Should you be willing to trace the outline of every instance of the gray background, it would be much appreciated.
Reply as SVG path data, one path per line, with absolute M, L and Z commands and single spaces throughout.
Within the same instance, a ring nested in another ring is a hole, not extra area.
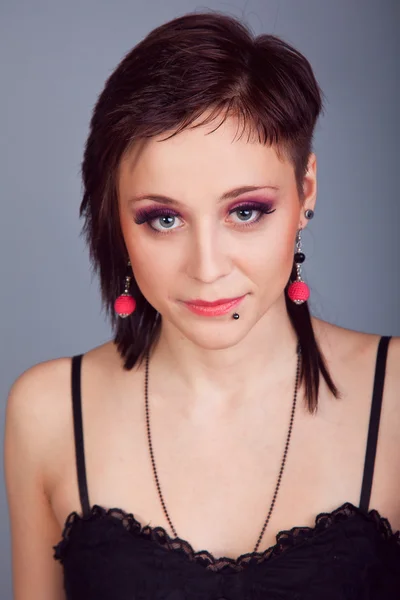
M 111 331 L 101 311 L 97 280 L 92 279 L 78 215 L 81 192 L 79 169 L 92 107 L 106 79 L 125 53 L 155 26 L 188 11 L 211 8 L 245 19 L 256 33 L 266 32 L 279 34 L 306 54 L 327 97 L 326 113 L 317 126 L 315 145 L 319 168 L 319 186 L 315 217 L 302 235 L 307 259 L 302 272 L 311 289 L 310 307 L 314 315 L 341 326 L 373 333 L 400 335 L 399 290 L 400 286 L 399 251 L 400 202 L 398 198 L 399 82 L 398 78 L 400 6 L 399 0 L 236 0 L 201 3 L 185 0 L 0 0 L 0 140 L 1 215 L 0 220 L 0 327 L 1 331 L 0 392 L 0 423 L 3 433 L 4 411 L 9 388 L 18 375 L 35 363 L 85 351 L 110 339 Z M 4 476 L 0 480 L 0 598 L 11 600 L 10 543 Z

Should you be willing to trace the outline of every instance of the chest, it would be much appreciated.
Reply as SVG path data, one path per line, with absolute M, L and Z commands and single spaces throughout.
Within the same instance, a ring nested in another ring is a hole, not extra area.
M 288 433 L 293 399 L 289 393 L 279 398 L 286 410 L 279 410 L 272 416 L 258 403 L 244 413 L 200 426 L 184 420 L 170 411 L 157 410 L 151 413 L 151 439 L 156 471 L 166 509 L 178 536 L 189 541 L 195 550 L 207 548 L 214 556 L 234 557 L 253 550 L 270 513 L 258 550 L 262 551 L 275 544 L 278 532 L 296 527 L 314 527 L 317 514 L 332 511 L 345 502 L 359 503 L 369 412 L 369 402 L 361 418 L 358 403 L 348 400 L 346 415 L 338 401 L 324 399 L 322 393 L 318 416 L 311 416 L 298 399 L 290 437 Z M 90 503 L 110 507 L 119 507 L 134 514 L 141 523 L 163 527 L 172 536 L 173 532 L 163 509 L 151 458 L 143 405 L 137 403 L 131 412 L 122 401 L 108 413 L 108 407 L 91 415 L 90 403 L 84 415 L 87 425 L 85 432 L 86 465 Z M 54 492 L 53 499 L 62 526 L 66 514 L 80 506 L 76 477 L 74 457 L 66 452 L 64 468 Z M 285 459 L 285 448 L 289 438 L 289 444 Z

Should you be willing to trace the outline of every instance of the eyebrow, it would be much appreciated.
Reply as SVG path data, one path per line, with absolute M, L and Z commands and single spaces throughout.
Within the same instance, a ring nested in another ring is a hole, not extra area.
M 226 192 L 219 198 L 218 202 L 225 201 L 223 200 L 233 199 L 247 192 L 268 189 L 276 191 L 280 189 L 278 186 L 266 185 L 264 186 L 243 186 L 236 188 L 230 190 Z M 133 202 L 144 200 L 152 200 L 156 202 L 170 204 L 182 204 L 177 200 L 164 195 L 156 194 L 141 194 L 130 198 L 130 201 Z

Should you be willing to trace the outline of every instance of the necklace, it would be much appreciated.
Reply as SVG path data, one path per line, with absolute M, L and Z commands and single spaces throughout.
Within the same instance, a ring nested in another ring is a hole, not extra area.
M 258 548 L 271 516 L 275 503 L 280 485 L 288 451 L 292 430 L 297 398 L 298 385 L 300 372 L 301 346 L 299 342 L 297 348 L 297 361 L 294 396 L 292 406 L 291 415 L 287 437 L 279 474 L 275 490 L 269 511 L 255 546 L 253 553 L 257 552 Z M 148 394 L 149 370 L 149 352 L 146 353 L 145 378 L 145 401 L 146 415 L 147 433 L 149 449 L 156 486 L 164 513 L 175 537 L 178 537 L 167 510 L 165 502 L 162 494 L 155 463 L 154 454 L 151 439 Z

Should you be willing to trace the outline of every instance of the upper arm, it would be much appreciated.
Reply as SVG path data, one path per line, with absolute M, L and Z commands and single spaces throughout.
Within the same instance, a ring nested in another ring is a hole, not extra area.
M 53 546 L 60 540 L 60 527 L 57 522 L 45 491 L 45 483 L 43 477 L 45 460 L 50 454 L 50 431 L 52 420 L 49 399 L 54 382 L 55 364 L 59 361 L 50 361 L 35 366 L 27 370 L 16 380 L 11 388 L 7 402 L 4 447 L 4 460 L 6 489 L 10 522 L 14 600 L 64 600 L 61 565 L 53 559 Z

